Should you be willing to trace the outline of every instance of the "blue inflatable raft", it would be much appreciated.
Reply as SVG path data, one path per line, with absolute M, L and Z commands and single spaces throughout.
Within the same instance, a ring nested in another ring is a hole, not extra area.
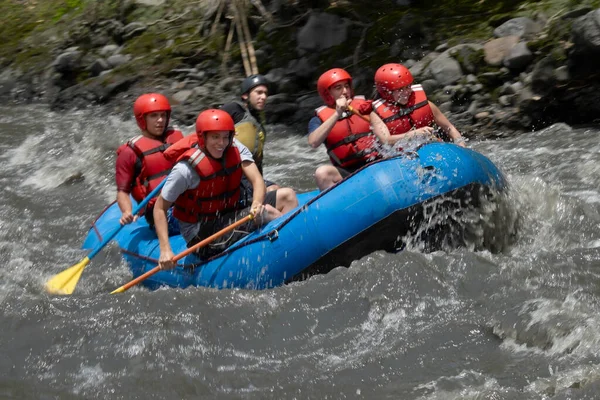
M 377 161 L 369 164 L 326 191 L 300 194 L 298 208 L 257 230 L 234 244 L 224 252 L 204 262 L 192 254 L 179 261 L 179 266 L 170 271 L 160 271 L 144 281 L 144 285 L 152 289 L 165 285 L 182 288 L 190 286 L 261 289 L 274 287 L 318 273 L 324 273 L 338 266 L 348 266 L 351 262 L 377 250 L 396 251 L 401 250 L 406 235 L 419 235 L 432 246 L 447 241 L 448 230 L 441 225 L 423 231 L 422 223 L 431 219 L 431 208 L 434 203 L 436 212 L 450 208 L 478 207 L 481 198 L 487 194 L 501 192 L 508 186 L 500 170 L 486 157 L 472 150 L 446 143 L 431 143 L 423 146 L 415 152 Z M 160 253 L 157 236 L 149 229 L 144 217 L 126 227 L 115 237 L 135 278 L 155 267 Z M 104 211 L 94 223 L 82 247 L 90 250 L 102 241 L 102 236 L 117 226 L 120 215 L 117 205 L 113 204 Z M 171 236 L 171 245 L 175 254 L 186 250 L 186 244 L 181 236 Z

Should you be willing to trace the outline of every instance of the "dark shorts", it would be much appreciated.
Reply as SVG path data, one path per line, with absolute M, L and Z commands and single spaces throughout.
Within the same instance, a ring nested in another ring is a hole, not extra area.
M 240 201 L 240 207 L 243 208 L 250 206 L 252 202 L 253 192 L 253 188 L 251 184 L 244 175 L 242 178 L 241 186 Z M 271 186 L 276 184 L 268 180 L 264 179 L 265 185 L 267 187 Z M 271 204 L 272 203 L 267 202 L 268 197 L 266 196 L 264 204 L 270 204 L 275 207 L 275 203 Z M 267 192 L 267 196 L 268 194 L 271 192 Z
M 173 208 L 171 207 L 167 210 L 167 214 L 168 232 L 169 236 L 180 234 L 180 230 L 178 221 L 173 215 Z M 151 230 L 155 230 L 154 221 L 153 211 L 154 209 L 154 205 L 145 208 L 144 215 L 148 223 Z
M 209 258 L 222 252 L 232 244 L 236 242 L 256 229 L 257 225 L 253 221 L 249 221 L 232 231 L 215 240 L 211 243 L 198 250 L 197 254 L 203 259 Z M 187 243 L 188 248 L 239 220 L 245 217 L 249 214 L 250 210 L 251 200 L 249 206 L 239 210 L 230 212 L 218 217 L 217 219 L 203 223 L 197 236 Z M 266 194 L 264 204 L 268 204 L 275 207 L 276 201 L 276 191 L 271 191 Z
M 343 179 L 344 178 L 345 178 L 353 173 L 362 167 L 364 165 L 360 165 L 356 166 L 353 166 L 344 168 L 336 166 L 335 167 L 338 171 Z

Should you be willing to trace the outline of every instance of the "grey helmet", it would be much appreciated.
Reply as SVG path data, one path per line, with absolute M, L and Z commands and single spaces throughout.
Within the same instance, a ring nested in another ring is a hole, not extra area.
M 264 85 L 268 87 L 268 82 L 266 78 L 262 75 L 258 74 L 254 74 L 244 79 L 241 85 L 241 91 L 242 95 L 247 94 L 254 88 L 261 85 Z

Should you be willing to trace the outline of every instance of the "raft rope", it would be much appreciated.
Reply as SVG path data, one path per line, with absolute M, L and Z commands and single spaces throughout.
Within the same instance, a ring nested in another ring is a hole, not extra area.
M 345 183 L 351 177 L 371 165 L 396 159 L 405 157 L 410 159 L 419 158 L 417 150 L 428 144 L 425 143 L 417 147 L 415 151 L 405 152 L 396 156 L 373 161 L 361 167 L 340 181 L 320 193 L 297 210 L 289 215 L 278 225 L 273 229 L 245 242 L 233 246 L 220 253 L 200 262 L 181 265 L 179 265 L 189 272 L 193 272 L 195 268 L 199 268 L 211 261 L 225 256 L 246 246 L 265 240 L 273 241 L 278 239 L 279 231 L 283 228 L 297 216 L 308 208 L 312 204 L 335 188 Z M 158 264 L 158 260 L 153 258 L 147 257 L 121 248 L 121 252 L 130 256 L 146 261 Z M 214 272 L 213 278 L 221 267 L 220 265 Z
M 405 152 L 405 153 L 392 157 L 373 161 L 356 170 L 345 178 L 320 193 L 297 210 L 288 216 L 278 225 L 273 229 L 254 238 L 233 246 L 224 251 L 201 262 L 192 264 L 189 266 L 183 266 L 186 268 L 193 268 L 200 267 L 208 262 L 226 255 L 246 246 L 265 240 L 273 241 L 277 239 L 279 235 L 278 231 L 284 227 L 298 215 L 307 209 L 312 204 L 335 188 L 343 184 L 352 176 L 353 176 L 367 167 L 377 163 L 383 162 L 403 157 L 412 158 L 418 157 L 417 152 Z

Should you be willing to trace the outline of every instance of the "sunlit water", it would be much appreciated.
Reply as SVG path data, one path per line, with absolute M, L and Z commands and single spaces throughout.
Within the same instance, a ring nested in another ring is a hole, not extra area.
M 425 254 L 416 245 L 397 254 L 379 252 L 310 280 L 266 291 L 227 290 L 219 291 L 204 288 L 147 290 L 137 287 L 120 296 L 107 293 L 132 278 L 115 245 L 108 246 L 87 266 L 73 296 L 51 297 L 42 288 L 47 279 L 80 260 L 86 254 L 78 249 L 91 221 L 115 195 L 113 168 L 117 146 L 137 133 L 135 123 L 89 113 L 51 113 L 38 106 L 2 109 L 0 120 L 0 184 L 0 299 L 3 311 L 0 338 L 0 398 L 83 398 L 356 399 L 593 399 L 600 393 L 600 143 L 598 129 L 573 129 L 565 125 L 496 141 L 468 144 L 489 157 L 504 171 L 511 185 L 509 206 L 519 214 L 517 241 L 498 253 L 466 247 Z M 323 150 L 310 151 L 303 133 L 276 126 L 269 135 L 265 175 L 280 184 L 303 190 L 312 189 L 314 167 L 327 160 Z

